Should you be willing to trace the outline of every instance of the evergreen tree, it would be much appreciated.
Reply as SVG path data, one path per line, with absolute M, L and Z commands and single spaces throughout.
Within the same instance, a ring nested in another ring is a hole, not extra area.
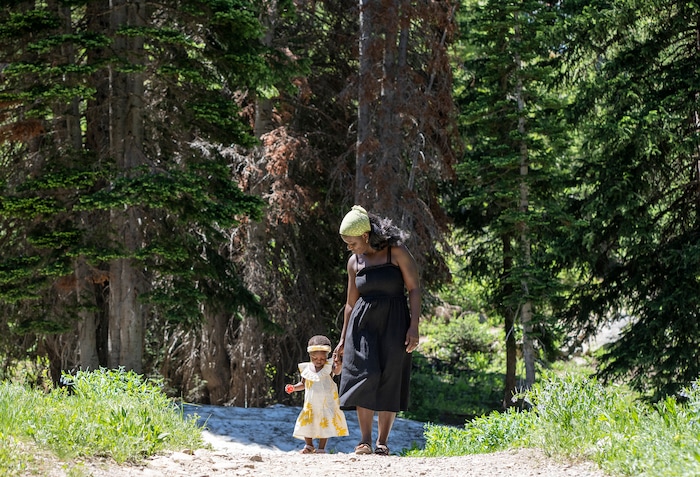
M 463 47 L 457 54 L 465 61 L 458 70 L 455 96 L 460 112 L 461 133 L 467 142 L 466 152 L 457 167 L 459 183 L 446 194 L 464 253 L 464 273 L 488 284 L 491 295 L 489 301 L 504 319 L 507 355 L 504 406 L 512 405 L 512 396 L 517 387 L 516 337 L 521 336 L 525 376 L 521 387 L 529 387 L 535 380 L 537 349 L 546 348 L 548 335 L 552 333 L 545 320 L 551 299 L 557 291 L 557 272 L 549 252 L 549 240 L 560 216 L 555 205 L 562 173 L 559 162 L 567 137 L 562 127 L 562 100 L 550 86 L 554 71 L 552 62 L 554 49 L 550 29 L 556 17 L 556 8 L 541 1 L 511 2 L 471 2 L 460 18 Z
M 416 256 L 424 276 L 431 277 L 437 283 L 447 278 L 445 265 L 437 245 L 444 245 L 446 223 L 436 189 L 437 182 L 452 176 L 456 154 L 461 149 L 456 130 L 454 104 L 452 98 L 452 78 L 447 51 L 453 39 L 457 6 L 451 2 L 425 2 L 406 0 L 359 0 L 359 32 L 358 73 L 356 82 L 357 124 L 353 202 L 360 204 L 378 215 L 392 218 L 397 225 L 411 232 L 413 236 L 408 245 Z
M 142 1 L 55 1 L 47 2 L 16 1 L 0 10 L 0 43 L 5 64 L 0 78 L 1 156 L 0 236 L 4 244 L 0 256 L 0 293 L 5 327 L 28 352 L 36 341 L 38 352 L 50 356 L 54 373 L 77 366 L 123 366 L 141 371 L 146 360 L 159 359 L 159 349 L 144 357 L 147 330 L 157 331 L 168 323 L 200 324 L 205 309 L 217 309 L 232 321 L 242 306 L 262 316 L 257 300 L 244 288 L 229 251 L 228 231 L 247 217 L 259 218 L 261 201 L 242 192 L 232 177 L 224 146 L 254 143 L 239 115 L 242 106 L 236 91 L 260 88 L 269 77 L 255 2 L 231 0 L 189 0 L 161 2 L 158 6 Z
M 699 45 L 698 1 L 639 2 L 618 0 L 611 2 L 564 2 L 567 12 L 563 26 L 568 37 L 563 52 L 567 55 L 569 80 L 583 80 L 572 118 L 585 139 L 575 173 L 579 185 L 572 189 L 569 211 L 576 219 L 561 254 L 580 272 L 580 285 L 569 301 L 565 316 L 582 329 L 594 329 L 599 324 L 624 318 L 630 321 L 623 335 L 605 354 L 601 375 L 608 378 L 625 377 L 640 390 L 652 390 L 662 396 L 692 382 L 700 373 L 700 339 L 699 300 L 700 232 L 698 210 L 700 203 L 700 127 L 699 114 L 700 82 L 697 72 Z
M 240 363 L 245 362 L 247 376 L 239 366 L 234 372 L 237 387 L 249 393 L 235 396 L 235 403 L 266 403 L 271 388 L 279 399 L 288 399 L 281 391 L 287 374 L 296 373 L 297 362 L 306 356 L 304 345 L 310 335 L 322 333 L 338 339 L 343 316 L 339 314 L 345 299 L 345 264 L 348 253 L 338 235 L 339 222 L 355 200 L 358 75 L 359 2 L 348 0 L 297 4 L 293 17 L 272 1 L 265 22 L 275 30 L 267 40 L 272 48 L 286 52 L 301 69 L 294 80 L 295 90 L 280 89 L 280 95 L 257 99 L 255 115 L 256 130 L 262 145 L 246 157 L 239 170 L 247 191 L 261 193 L 267 203 L 264 223 L 238 228 L 238 238 L 247 245 L 240 258 L 246 265 L 246 280 L 259 296 L 280 334 L 265 333 L 253 320 L 238 330 L 232 348 Z M 392 166 L 398 171 L 387 186 L 387 175 L 365 170 L 378 201 L 376 206 L 398 222 L 405 218 L 405 226 L 414 233 L 410 246 L 421 266 L 427 286 L 445 279 L 446 266 L 437 251 L 445 221 L 434 191 L 437 178 L 448 170 L 449 156 L 436 146 L 445 147 L 452 131 L 446 129 L 451 120 L 450 80 L 445 45 L 449 44 L 452 29 L 447 8 L 434 9 L 435 4 L 411 4 L 406 15 L 414 15 L 406 74 L 415 80 L 405 107 L 403 124 L 392 131 L 399 144 L 423 132 L 426 139 L 423 151 L 413 144 L 395 158 L 387 154 L 386 171 Z M 426 155 L 412 169 L 410 157 L 420 158 L 421 151 Z M 379 119 L 373 126 L 376 135 L 382 128 Z M 376 96 L 372 108 L 384 100 Z M 380 17 L 391 23 L 391 17 Z M 272 376 L 268 382 L 261 376 Z

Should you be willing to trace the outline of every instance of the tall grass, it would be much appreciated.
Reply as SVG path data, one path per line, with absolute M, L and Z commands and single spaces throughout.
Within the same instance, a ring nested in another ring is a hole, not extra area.
M 472 420 L 461 429 L 430 425 L 426 426 L 426 446 L 421 455 L 434 456 L 490 452 L 513 447 L 538 447 L 551 454 L 593 460 L 610 475 L 650 477 L 700 476 L 700 386 L 697 382 L 678 396 L 672 396 L 657 404 L 649 404 L 637 399 L 623 387 L 603 386 L 594 380 L 579 376 L 567 375 L 560 377 L 550 377 L 537 384 L 524 396 L 533 406 L 530 412 L 516 412 L 494 413 Z
M 162 392 L 158 382 L 146 379 L 133 372 L 101 369 L 96 371 L 63 376 L 66 386 L 44 391 L 17 384 L 7 383 L 0 384 L 0 475 L 16 475 L 30 466 L 32 461 L 31 452 L 20 451 L 33 446 L 43 450 L 49 450 L 61 459 L 96 456 L 109 457 L 120 463 L 138 459 L 165 450 L 202 447 L 201 433 L 194 417 L 185 418 L 181 410 Z

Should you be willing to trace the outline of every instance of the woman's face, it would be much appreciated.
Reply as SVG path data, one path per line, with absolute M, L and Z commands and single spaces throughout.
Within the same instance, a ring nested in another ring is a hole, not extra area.
M 342 240 L 346 243 L 348 251 L 349 251 L 355 254 L 360 254 L 364 253 L 369 249 L 369 245 L 367 242 L 367 235 L 366 233 L 361 236 L 349 236 L 341 235 Z

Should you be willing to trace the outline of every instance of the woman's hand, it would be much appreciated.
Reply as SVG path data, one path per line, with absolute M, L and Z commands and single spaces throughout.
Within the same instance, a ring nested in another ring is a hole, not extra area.
M 295 390 L 295 389 L 294 385 L 290 384 L 287 384 L 285 387 L 285 392 L 288 394 L 292 394 Z
M 419 343 L 419 336 L 418 331 L 416 327 L 409 327 L 406 336 L 405 343 L 407 353 L 411 353 L 418 347 Z
M 340 342 L 333 351 L 333 356 L 334 362 L 336 359 L 340 362 L 342 362 L 343 358 L 344 348 L 344 342 L 342 339 Z

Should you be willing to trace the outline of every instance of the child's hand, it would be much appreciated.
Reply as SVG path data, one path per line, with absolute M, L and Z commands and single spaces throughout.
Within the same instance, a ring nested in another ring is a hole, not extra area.
M 293 393 L 295 389 L 294 390 L 294 385 L 290 384 L 287 384 L 285 387 L 285 391 L 288 395 L 289 394 Z

